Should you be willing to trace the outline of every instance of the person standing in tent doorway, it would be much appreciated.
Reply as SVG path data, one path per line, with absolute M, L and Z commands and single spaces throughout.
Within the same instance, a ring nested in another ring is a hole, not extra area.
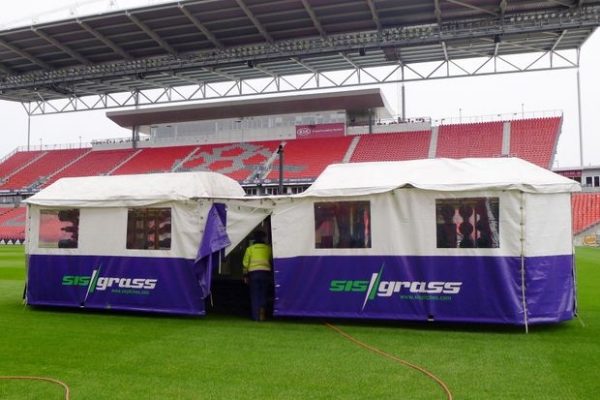
M 266 242 L 266 234 L 262 231 L 256 231 L 253 236 L 254 243 L 246 249 L 243 259 L 243 264 L 244 282 L 250 286 L 251 311 L 252 319 L 256 321 L 264 321 L 266 318 L 266 314 L 269 290 L 272 282 L 272 249 Z

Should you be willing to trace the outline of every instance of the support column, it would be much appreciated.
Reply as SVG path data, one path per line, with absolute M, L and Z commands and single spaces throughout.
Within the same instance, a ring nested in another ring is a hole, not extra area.
M 280 144 L 278 149 L 277 152 L 279 156 L 279 175 L 278 194 L 281 194 L 280 195 L 284 194 L 283 182 L 284 174 L 284 146 Z
M 580 49 L 577 49 L 577 73 L 576 71 L 577 81 L 578 115 L 578 122 L 579 144 L 579 148 L 580 166 L 582 169 L 584 165 L 583 152 L 583 137 L 582 120 L 581 97 L 581 93 L 580 70 Z
M 404 75 L 404 66 L 402 66 L 401 71 L 401 77 L 402 81 L 401 88 L 401 115 L 402 121 L 406 121 L 406 102 L 405 98 L 406 96 L 405 92 Z
M 139 139 L 139 125 L 138 127 L 137 125 L 132 127 L 132 148 L 135 149 L 137 148 L 137 143 Z
M 27 114 L 27 151 L 30 151 L 30 142 L 31 124 L 31 115 L 28 111 Z

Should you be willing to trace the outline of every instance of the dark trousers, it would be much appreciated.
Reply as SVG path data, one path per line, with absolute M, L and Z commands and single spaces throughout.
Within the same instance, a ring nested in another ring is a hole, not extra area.
M 254 271 L 249 273 L 250 298 L 251 300 L 251 311 L 252 319 L 256 321 L 260 321 L 260 311 L 262 307 L 263 313 L 266 313 L 269 290 L 272 283 L 272 276 L 271 272 L 265 271 Z

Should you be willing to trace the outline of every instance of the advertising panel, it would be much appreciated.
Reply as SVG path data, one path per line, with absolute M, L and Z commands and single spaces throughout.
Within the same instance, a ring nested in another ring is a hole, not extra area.
M 301 125 L 296 125 L 296 139 L 314 138 L 335 137 L 340 137 L 345 135 L 345 123 L 327 123 L 325 124 Z

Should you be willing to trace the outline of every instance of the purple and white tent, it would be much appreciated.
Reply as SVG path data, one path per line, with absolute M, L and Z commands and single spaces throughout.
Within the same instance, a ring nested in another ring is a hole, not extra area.
M 246 236 L 268 211 L 246 204 L 242 199 L 244 192 L 237 182 L 225 176 L 210 172 L 63 178 L 27 200 L 28 210 L 26 251 L 28 263 L 26 299 L 28 305 L 59 306 L 148 311 L 182 314 L 201 315 L 205 313 L 204 300 L 210 291 L 211 271 L 220 258 Z
M 235 181 L 213 172 L 74 178 L 64 178 L 28 199 L 27 252 L 27 304 L 133 310 L 204 315 L 204 299 L 210 290 L 211 274 L 215 264 L 265 218 L 271 215 L 275 280 L 274 316 L 300 316 L 505 323 L 523 325 L 569 320 L 575 314 L 575 287 L 570 204 L 571 193 L 580 190 L 578 183 L 516 158 L 452 160 L 442 159 L 393 162 L 330 165 L 307 191 L 298 195 L 243 199 L 244 191 Z
M 523 324 L 555 322 L 571 319 L 575 313 L 574 269 L 571 224 L 571 192 L 581 190 L 578 183 L 516 158 L 451 160 L 443 159 L 330 165 L 307 191 L 290 199 L 280 199 L 272 216 L 273 241 L 276 289 L 275 316 L 297 316 L 451 321 Z

